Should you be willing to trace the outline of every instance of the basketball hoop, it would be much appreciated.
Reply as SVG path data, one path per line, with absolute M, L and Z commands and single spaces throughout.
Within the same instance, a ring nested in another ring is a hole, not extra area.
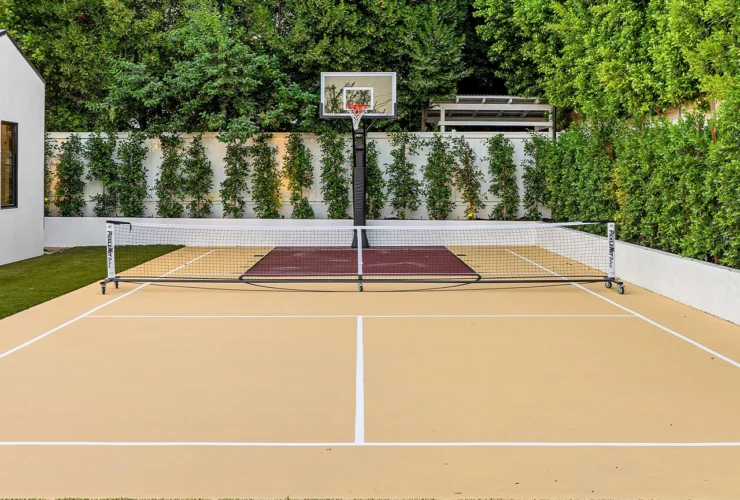
M 347 104 L 345 108 L 350 115 L 353 123 L 354 130 L 359 130 L 361 120 L 363 116 L 370 108 L 370 104 Z

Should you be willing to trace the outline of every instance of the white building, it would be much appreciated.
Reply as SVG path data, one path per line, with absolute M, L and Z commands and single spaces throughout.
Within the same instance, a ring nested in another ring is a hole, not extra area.
M 0 265 L 37 256 L 43 254 L 44 208 L 44 148 L 45 84 L 41 76 L 25 57 L 19 48 L 5 30 L 0 30 Z

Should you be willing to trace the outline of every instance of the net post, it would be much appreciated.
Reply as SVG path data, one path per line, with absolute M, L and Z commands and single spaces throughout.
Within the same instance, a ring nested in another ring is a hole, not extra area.
M 607 225 L 608 255 L 607 258 L 607 275 L 610 280 L 614 280 L 616 278 L 615 267 L 615 256 L 616 234 L 615 223 L 610 221 Z
M 358 243 L 357 248 L 357 271 L 358 281 L 361 286 L 363 275 L 363 245 Z M 354 234 L 355 241 L 362 241 L 363 235 L 363 229 L 360 227 L 356 227 L 355 230 L 355 236 Z
M 114 279 L 116 275 L 115 268 L 115 233 L 114 231 L 115 225 L 109 222 L 106 225 L 106 236 L 107 258 L 107 279 L 110 280 Z

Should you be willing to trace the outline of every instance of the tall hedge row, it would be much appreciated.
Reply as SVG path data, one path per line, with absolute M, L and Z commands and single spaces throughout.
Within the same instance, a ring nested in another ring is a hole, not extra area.
M 720 110 L 717 119 L 706 120 L 700 115 L 687 115 L 675 122 L 661 119 L 639 123 L 613 122 L 607 124 L 573 126 L 560 135 L 556 143 L 535 139 L 529 143 L 537 160 L 533 168 L 546 179 L 545 203 L 551 208 L 553 218 L 558 221 L 612 219 L 618 221 L 618 237 L 622 240 L 714 263 L 740 268 L 740 113 L 737 104 L 729 103 Z

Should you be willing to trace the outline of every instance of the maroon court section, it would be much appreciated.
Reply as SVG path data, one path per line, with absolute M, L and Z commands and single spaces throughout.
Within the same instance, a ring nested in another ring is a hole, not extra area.
M 243 274 L 243 278 L 257 278 L 350 277 L 357 276 L 358 249 L 338 247 L 276 247 Z M 419 276 L 447 276 L 476 278 L 477 274 L 452 252 L 444 246 L 419 246 L 397 247 L 376 247 L 363 249 L 363 277 L 382 276 L 414 277 Z

